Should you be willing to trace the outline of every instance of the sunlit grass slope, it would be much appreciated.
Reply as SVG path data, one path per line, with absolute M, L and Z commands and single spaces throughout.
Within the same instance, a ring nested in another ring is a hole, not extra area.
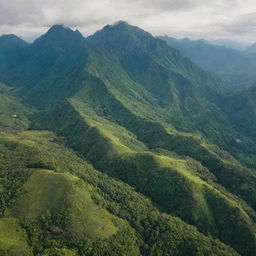
M 91 197 L 89 192 L 90 188 L 82 183 L 78 178 L 67 173 L 63 174 L 56 173 L 48 170 L 36 170 L 30 177 L 29 181 L 24 185 L 23 189 L 25 193 L 15 204 L 13 210 L 14 216 L 38 219 L 49 211 L 54 214 L 64 211 L 68 211 L 70 215 L 70 226 L 69 228 L 71 232 L 81 237 L 104 238 L 111 236 L 119 229 L 114 223 L 118 223 L 118 220 L 112 216 L 105 210 L 95 204 Z
M 0 218 L 0 254 L 2 255 L 6 255 L 5 252 L 8 255 L 13 255 L 28 256 L 32 255 L 32 251 L 28 244 L 27 237 L 25 230 L 21 228 L 19 224 L 17 219 L 13 218 Z
M 27 241 L 34 255 L 56 255 L 53 253 L 62 253 L 62 255 L 103 255 L 159 255 L 185 255 L 188 251 L 193 255 L 203 254 L 210 250 L 213 255 L 237 255 L 233 250 L 225 246 L 216 240 L 208 238 L 180 220 L 159 212 L 148 199 L 134 191 L 131 187 L 99 173 L 95 169 L 69 149 L 60 143 L 61 139 L 49 132 L 27 131 L 16 134 L 2 135 L 1 147 L 12 147 L 13 157 L 12 166 L 13 172 L 5 174 L 5 178 L 10 184 L 8 189 L 13 191 L 12 203 L 7 205 L 3 215 L 16 217 L 15 223 L 20 223 L 28 237 Z M 19 173 L 17 181 L 10 179 L 14 173 Z M 5 167 L 8 162 L 1 161 L 1 170 L 6 170 Z M 9 151 L 1 151 L 1 157 L 9 155 Z M 24 151 L 28 152 L 32 159 L 25 157 Z M 188 239 L 192 241 L 189 246 L 186 242 Z M 157 226 L 159 233 L 153 233 Z M 2 245 L 1 249 L 6 252 L 6 248 Z M 23 153 L 19 152 L 22 147 Z M 2 216 L 1 220 L 6 220 Z M 13 253 L 17 256 L 21 254 Z

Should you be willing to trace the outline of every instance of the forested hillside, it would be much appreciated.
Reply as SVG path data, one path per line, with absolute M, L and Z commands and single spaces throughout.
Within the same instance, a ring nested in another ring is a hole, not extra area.
M 168 45 L 174 48 L 179 50 L 183 55 L 190 58 L 203 69 L 216 74 L 223 80 L 225 89 L 230 93 L 236 91 L 240 91 L 251 86 L 255 85 L 256 81 L 256 77 L 254 71 L 256 67 L 255 54 L 255 44 L 245 50 L 237 50 L 230 48 L 213 44 L 208 42 L 204 40 L 191 40 L 187 38 L 183 39 L 178 39 L 166 36 L 159 37 L 168 43 Z

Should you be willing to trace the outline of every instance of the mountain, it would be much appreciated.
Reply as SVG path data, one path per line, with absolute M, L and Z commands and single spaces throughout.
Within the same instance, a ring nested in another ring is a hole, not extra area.
M 205 69 L 209 71 L 213 71 L 217 73 L 224 72 L 228 72 L 228 68 L 232 70 L 232 65 L 239 65 L 241 61 L 242 55 L 240 51 L 224 47 L 211 44 L 204 40 L 191 40 L 187 38 L 183 39 L 177 39 L 169 37 L 159 37 L 164 40 L 171 46 L 181 51 L 184 55 L 189 57 L 196 63 Z
M 254 138 L 240 127 L 236 126 L 228 107 L 232 105 L 223 93 L 222 84 L 215 76 L 204 71 L 178 51 L 146 32 L 125 22 L 119 22 L 113 25 L 108 25 L 86 39 L 80 33 L 60 25 L 53 26 L 48 32 L 33 43 L 20 50 L 16 63 L 9 66 L 9 55 L 0 70 L 0 80 L 13 88 L 3 85 L 0 94 L 6 101 L 0 105 L 0 110 L 8 123 L 0 122 L 0 161 L 2 194 L 0 245 L 2 252 L 17 255 L 113 255 L 228 255 L 238 255 L 253 256 L 256 249 L 256 183 L 255 164 L 256 147 Z M 8 232 L 7 226 L 12 227 Z
M 1 75 L 5 73 L 5 71 L 8 71 L 8 67 L 12 67 L 13 64 L 17 62 L 17 60 L 21 58 L 21 51 L 29 44 L 18 37 L 14 35 L 10 34 L 11 35 L 4 35 L 0 36 L 0 70 L 2 70 Z
M 228 91 L 238 91 L 243 89 L 249 87 L 255 83 L 256 79 L 254 72 L 256 65 L 255 58 L 249 54 L 245 52 L 229 48 L 222 46 L 211 44 L 203 40 L 177 39 L 170 37 L 166 36 L 164 37 L 159 37 L 163 40 L 166 41 L 168 45 L 177 49 L 184 55 L 188 57 L 202 68 L 208 71 L 213 72 L 219 76 L 224 80 L 224 85 Z
M 22 130 L 22 129 L 26 130 L 28 128 L 29 124 L 29 120 L 27 116 L 34 111 L 30 107 L 26 107 L 20 99 L 18 99 L 12 95 L 12 90 L 13 88 L 8 87 L 0 82 L 0 122 L 1 130 L 6 131 L 11 131 L 15 132 L 17 128 Z
M 4 35 L 0 36 L 0 53 L 1 55 L 5 53 L 6 52 L 14 51 L 16 49 L 20 49 L 28 45 L 28 43 L 23 40 L 15 35 L 11 34 L 7 35 Z
M 233 123 L 249 137 L 250 137 L 255 141 L 256 137 L 255 128 L 256 128 L 256 124 L 255 120 L 256 116 L 256 87 L 254 86 L 253 86 L 235 95 L 227 97 L 225 103 L 223 107 L 226 111 L 230 118 L 232 119 Z
M 33 85 L 33 87 L 40 86 L 46 81 L 52 81 L 59 75 L 67 74 L 70 76 L 82 65 L 81 63 L 84 59 L 83 53 L 84 43 L 84 38 L 78 31 L 74 31 L 61 25 L 54 25 L 48 32 L 48 33 L 40 37 L 27 47 L 21 50 L 15 60 L 9 66 L 9 60 L 6 61 L 2 72 L 2 81 L 8 81 L 8 84 L 15 86 L 25 85 L 29 87 Z M 64 76 L 62 80 L 66 79 Z M 59 81 L 61 84 L 63 81 Z
M 254 45 L 249 46 L 245 51 L 246 54 L 255 54 L 256 52 L 256 44 L 252 44 Z
M 227 39 L 217 39 L 213 40 L 210 40 L 209 42 L 216 45 L 223 46 L 237 50 L 244 51 L 248 46 L 248 44 L 243 42 L 236 41 Z

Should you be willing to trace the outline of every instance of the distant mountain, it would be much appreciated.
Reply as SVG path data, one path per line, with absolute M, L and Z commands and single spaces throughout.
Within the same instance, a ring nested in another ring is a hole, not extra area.
M 246 43 L 235 41 L 227 39 L 218 39 L 214 40 L 209 40 L 210 43 L 221 46 L 226 46 L 224 47 L 231 48 L 237 50 L 244 51 L 248 46 L 248 44 Z
M 64 81 L 69 77 L 74 82 L 74 77 L 82 66 L 85 60 L 85 39 L 78 31 L 74 31 L 61 25 L 54 25 L 47 33 L 36 40 L 27 47 L 20 49 L 19 53 L 13 62 L 12 57 L 4 63 L 2 70 L 2 81 L 6 82 L 11 85 L 18 86 L 25 85 L 28 87 L 34 87 L 30 92 L 32 95 L 34 90 L 36 90 L 43 85 L 45 91 L 49 83 L 46 81 L 51 81 L 55 83 L 54 86 L 58 87 L 60 83 L 63 86 Z M 54 94 L 54 90 L 51 85 L 49 95 L 55 98 L 59 96 Z M 64 93 L 70 93 L 70 90 L 66 91 L 61 90 Z M 58 80 L 56 81 L 57 76 Z
M 0 122 L 0 182 L 3 193 L 0 193 L 0 252 L 16 255 L 49 255 L 92 256 L 109 255 L 146 256 L 150 255 L 187 256 L 209 255 L 218 256 L 254 256 L 256 249 L 256 144 L 253 136 L 237 125 L 235 109 L 231 114 L 233 98 L 223 94 L 222 83 L 216 76 L 205 71 L 167 43 L 136 27 L 124 22 L 108 25 L 86 39 L 80 33 L 60 25 L 55 26 L 33 43 L 19 50 L 15 61 L 11 62 L 13 55 L 9 54 L 0 63 L 0 80 L 13 88 L 1 84 L 0 95 L 5 103 L 0 105 L 0 113 L 5 121 Z M 213 47 L 202 40 L 193 44 L 196 49 Z M 186 38 L 184 44 L 192 45 Z
M 161 39 L 166 41 L 170 46 L 175 48 L 179 50 L 182 54 L 190 58 L 203 69 L 218 74 L 225 81 L 225 85 L 227 89 L 234 90 L 239 90 L 244 88 L 249 87 L 255 83 L 256 79 L 255 73 L 256 63 L 255 58 L 241 51 L 221 46 L 214 45 L 202 40 L 177 39 L 169 37 L 160 37 Z
M 11 35 L 4 35 L 0 36 L 0 70 L 3 70 L 3 74 L 7 66 L 11 66 L 20 58 L 21 50 L 25 48 L 29 44 L 27 43 L 18 37 L 14 35 L 10 34 Z M 8 58 L 5 57 L 8 56 Z
M 248 47 L 245 51 L 246 54 L 250 55 L 251 54 L 255 54 L 256 52 L 256 43 Z
M 240 93 L 233 96 L 227 98 L 225 102 L 225 106 L 229 116 L 233 119 L 235 123 L 239 128 L 241 130 L 248 136 L 252 138 L 255 142 L 256 138 L 256 85 L 245 90 Z
M 226 72 L 230 72 L 229 69 L 232 70 L 232 66 L 240 64 L 240 62 L 243 57 L 242 53 L 239 51 L 221 46 L 211 44 L 206 41 L 202 40 L 191 40 L 187 38 L 183 39 L 177 39 L 169 37 L 159 37 L 164 40 L 171 46 L 180 50 L 182 54 L 189 57 L 196 63 L 206 70 L 215 72 L 219 73 Z
M 28 45 L 28 43 L 23 40 L 15 35 L 11 34 L 7 35 L 4 35 L 0 36 L 0 54 L 22 48 Z

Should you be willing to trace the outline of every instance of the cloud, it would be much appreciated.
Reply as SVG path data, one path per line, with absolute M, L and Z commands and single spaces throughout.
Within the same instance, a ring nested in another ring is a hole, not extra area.
M 154 34 L 165 34 L 180 37 L 188 36 L 194 38 L 233 38 L 243 40 L 253 40 L 256 22 L 256 14 L 251 11 L 256 8 L 256 0 L 248 0 L 243 2 L 239 0 L 131 0 L 93 0 L 74 0 L 70 1 L 62 0 L 0 0 L 0 33 L 14 33 L 27 38 L 35 37 L 44 32 L 52 25 L 58 23 L 62 23 L 68 26 L 79 29 L 83 33 L 87 35 L 92 33 L 103 26 L 107 24 L 113 23 L 118 20 L 125 20 L 132 24 L 137 25 L 145 29 Z
M 233 21 L 228 24 L 224 25 L 223 28 L 227 31 L 228 31 L 232 33 L 238 33 L 242 34 L 255 33 L 256 31 L 256 12 L 252 12 L 254 13 L 249 13 L 245 15 L 242 15 L 235 17 Z

